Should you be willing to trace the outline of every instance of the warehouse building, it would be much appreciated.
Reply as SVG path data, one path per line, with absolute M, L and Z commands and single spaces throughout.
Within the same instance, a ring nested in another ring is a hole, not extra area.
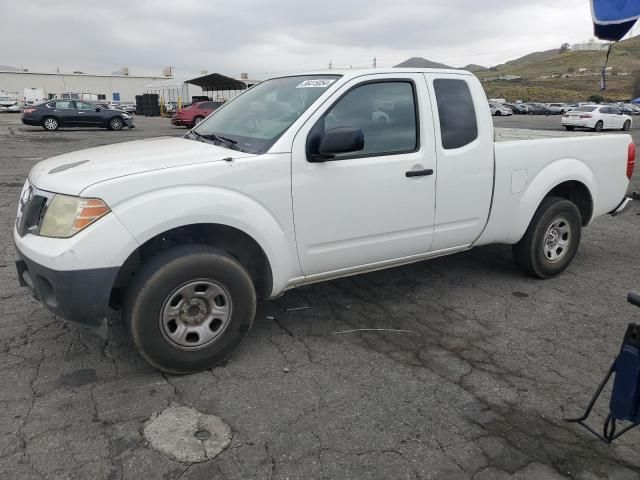
M 25 88 L 43 89 L 49 99 L 66 92 L 97 94 L 99 100 L 133 102 L 136 96 L 146 92 L 148 85 L 160 81 L 165 81 L 173 79 L 170 75 L 147 76 L 139 75 L 128 75 L 126 69 L 123 69 L 123 74 L 110 74 L 110 75 L 78 73 L 52 73 L 21 71 L 0 71 L 0 91 L 17 94 L 18 99 L 22 99 L 23 93 Z

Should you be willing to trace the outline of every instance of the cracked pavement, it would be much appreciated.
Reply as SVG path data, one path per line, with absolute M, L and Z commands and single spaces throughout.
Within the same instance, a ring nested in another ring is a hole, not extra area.
M 639 432 L 635 430 L 608 447 L 562 417 L 579 415 L 615 357 L 628 322 L 640 320 L 640 311 L 624 302 L 627 290 L 640 290 L 640 201 L 620 218 L 601 217 L 585 230 L 578 254 L 570 269 L 557 279 L 542 281 L 523 276 L 513 265 L 509 246 L 490 246 L 422 263 L 299 288 L 272 302 L 260 303 L 254 328 L 238 352 L 223 366 L 192 376 L 167 376 L 152 369 L 132 351 L 116 314 L 104 338 L 53 316 L 17 284 L 11 235 L 20 189 L 30 168 L 40 159 L 82 148 L 152 136 L 184 134 L 165 119 L 136 117 L 137 129 L 118 132 L 74 129 L 50 133 L 21 125 L 17 115 L 1 114 L 0 125 L 0 478 L 7 479 L 311 479 L 640 479 Z M 146 420 L 170 406 L 188 406 L 223 419 L 233 430 L 230 446 L 213 460 L 191 464 L 180 463 L 149 448 L 142 433 Z M 502 126 L 559 129 L 558 117 L 516 117 L 496 120 Z M 601 427 L 608 405 L 600 401 L 593 424 Z M 341 332 L 358 329 L 393 329 L 402 331 Z M 638 173 L 629 190 L 640 191 Z M 632 130 L 638 144 L 640 131 Z

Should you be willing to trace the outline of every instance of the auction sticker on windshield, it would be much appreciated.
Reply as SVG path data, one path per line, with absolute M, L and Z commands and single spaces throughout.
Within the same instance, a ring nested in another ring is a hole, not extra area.
M 296 88 L 326 88 L 336 81 L 333 79 L 317 79 L 315 80 L 306 80 L 300 83 Z

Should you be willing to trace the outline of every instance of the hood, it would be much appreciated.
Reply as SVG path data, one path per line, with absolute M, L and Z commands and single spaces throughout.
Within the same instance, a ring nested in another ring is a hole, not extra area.
M 121 143 L 77 151 L 53 157 L 43 161 L 34 166 L 29 175 L 30 183 L 41 190 L 78 196 L 88 186 L 115 178 L 138 174 L 150 171 L 223 160 L 230 157 L 234 159 L 253 156 L 252 154 L 232 150 L 206 143 L 178 137 L 162 137 Z

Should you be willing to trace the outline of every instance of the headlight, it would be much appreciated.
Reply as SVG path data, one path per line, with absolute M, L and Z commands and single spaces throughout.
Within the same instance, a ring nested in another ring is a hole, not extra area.
M 74 197 L 71 196 L 56 194 L 50 202 L 46 210 L 40 229 L 39 234 L 46 237 L 65 238 L 71 237 L 91 224 L 111 211 L 104 202 L 99 199 Z
M 125 113 L 123 113 L 122 116 L 123 118 L 128 119 L 132 118 L 131 116 Z

